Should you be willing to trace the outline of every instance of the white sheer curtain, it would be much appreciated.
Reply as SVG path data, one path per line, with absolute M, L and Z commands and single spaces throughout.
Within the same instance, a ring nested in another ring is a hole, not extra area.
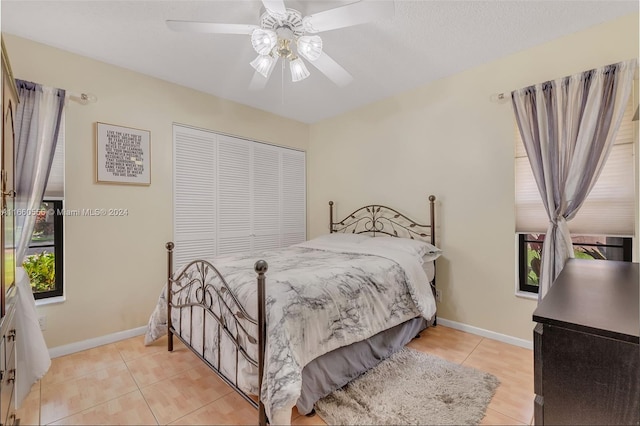
M 16 208 L 26 212 L 33 212 L 39 209 L 46 186 L 55 149 L 65 97 L 65 90 L 44 87 L 38 84 L 16 79 L 20 102 L 15 116 L 16 188 Z M 21 267 L 35 224 L 35 214 L 16 215 L 16 265 L 18 265 L 16 276 L 17 294 L 16 325 L 21 337 L 16 341 L 17 372 L 15 385 L 16 403 L 18 407 L 29 392 L 32 385 L 46 373 L 51 363 L 46 344 L 39 326 L 35 304 L 29 278 Z
M 550 219 L 543 247 L 539 293 L 538 298 L 542 299 L 569 258 L 574 258 L 573 246 L 567 222 L 575 216 L 597 179 L 610 151 L 631 91 L 633 75 L 637 65 L 636 59 L 591 70 L 579 74 L 512 91 L 512 102 L 519 129 L 545 209 Z

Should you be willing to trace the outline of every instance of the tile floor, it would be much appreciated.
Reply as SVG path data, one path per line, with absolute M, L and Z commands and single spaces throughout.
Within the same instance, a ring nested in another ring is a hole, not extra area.
M 143 346 L 143 336 L 130 339 L 54 359 L 49 371 L 41 381 L 35 384 L 18 413 L 22 425 L 75 424 L 151 425 L 162 424 L 200 425 L 213 424 L 256 424 L 257 412 L 211 371 L 179 341 L 172 353 L 166 352 L 166 337 L 147 347 Z M 532 351 L 438 325 L 423 332 L 420 338 L 414 340 L 407 346 L 459 363 L 492 373 L 502 382 L 488 408 L 483 424 L 529 425 L 533 421 L 533 358 Z M 300 425 L 325 424 L 319 416 L 300 416 L 294 407 L 291 424 Z

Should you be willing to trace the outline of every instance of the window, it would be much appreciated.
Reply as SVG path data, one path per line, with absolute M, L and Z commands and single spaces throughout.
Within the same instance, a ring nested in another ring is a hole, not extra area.
M 639 190 L 634 168 L 634 146 L 637 142 L 634 130 L 633 114 L 635 101 L 631 95 L 609 156 L 597 181 L 575 218 L 568 222 L 572 235 L 576 257 L 631 261 L 632 253 L 632 238 L 637 231 L 636 216 L 636 197 Z M 522 140 L 516 124 L 515 128 L 516 232 L 518 236 L 518 291 L 538 293 L 539 262 L 542 244 L 548 224 L 548 218 L 541 199 Z M 588 237 L 582 235 L 600 235 Z
M 584 236 L 573 236 L 572 241 L 574 245 L 574 254 L 576 258 L 586 259 L 632 261 L 632 238 L 626 237 Z M 545 234 L 519 234 L 518 246 L 519 256 L 519 291 L 524 292 L 538 293 L 541 253 Z
M 33 292 L 36 299 L 58 296 L 63 296 L 63 225 L 62 200 L 44 200 L 37 214 L 31 241 L 27 250 L 23 266 L 30 277 Z
M 63 275 L 64 201 L 64 112 L 61 120 L 57 143 L 45 191 L 44 198 L 37 213 L 33 234 L 22 265 L 29 276 L 35 299 L 43 299 L 52 297 L 63 296 Z

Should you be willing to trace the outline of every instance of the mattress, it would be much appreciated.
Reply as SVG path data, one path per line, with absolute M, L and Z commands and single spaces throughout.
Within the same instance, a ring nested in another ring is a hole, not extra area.
M 353 244 L 335 244 L 324 241 L 312 241 L 280 250 L 261 253 L 226 256 L 212 261 L 250 317 L 257 318 L 255 274 L 252 267 L 257 258 L 268 261 L 267 284 L 267 343 L 264 375 L 261 392 L 267 414 L 273 423 L 288 422 L 291 409 L 302 396 L 303 370 L 309 363 L 332 351 L 367 339 L 381 332 L 417 317 L 429 320 L 435 315 L 435 303 L 421 259 L 404 252 L 383 247 L 357 247 Z M 257 347 L 248 336 L 257 336 L 255 325 L 246 320 L 225 320 L 233 337 L 220 332 L 211 314 L 225 315 L 212 303 L 210 314 L 194 308 L 172 310 L 172 321 L 179 334 L 200 354 L 245 392 L 257 394 L 257 370 L 251 363 L 236 354 L 232 339 L 236 339 L 251 358 L 257 359 Z M 150 319 L 146 339 L 147 343 L 166 333 L 166 301 L 162 295 Z M 197 298 L 198 289 L 191 289 L 178 297 L 174 295 L 174 305 L 182 296 Z M 211 282 L 205 281 L 202 287 L 210 290 L 217 285 L 214 277 Z M 216 347 L 221 347 L 221 356 L 218 361 Z

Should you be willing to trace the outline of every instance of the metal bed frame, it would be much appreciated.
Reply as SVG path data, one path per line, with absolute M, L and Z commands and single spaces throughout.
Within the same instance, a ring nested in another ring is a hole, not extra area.
M 167 252 L 167 315 L 168 351 L 173 351 L 173 339 L 174 335 L 181 341 L 214 371 L 220 378 L 237 392 L 250 404 L 258 410 L 258 421 L 261 426 L 269 423 L 260 396 L 264 369 L 264 361 L 266 342 L 266 300 L 265 275 L 268 269 L 267 261 L 259 260 L 253 265 L 257 276 L 258 319 L 251 317 L 236 297 L 224 278 L 215 266 L 204 260 L 194 260 L 184 267 L 180 273 L 174 277 L 173 264 L 174 242 L 169 242 L 165 245 Z M 430 225 L 424 225 L 416 222 L 394 209 L 380 205 L 370 205 L 359 208 L 339 222 L 334 222 L 333 201 L 329 201 L 330 232 L 383 234 L 395 237 L 430 239 L 431 244 L 435 244 L 435 220 L 434 216 L 435 196 L 428 197 L 430 205 Z M 241 356 L 258 370 L 258 396 L 257 401 L 250 395 L 244 392 L 238 385 L 238 363 Z M 221 358 L 221 339 L 226 336 L 235 348 L 235 374 L 229 375 L 222 371 Z M 214 343 L 217 362 L 211 362 L 205 358 L 206 345 L 205 341 L 206 323 L 203 317 L 208 314 L 215 322 L 217 339 Z M 203 343 L 201 352 L 192 346 L 193 334 L 193 308 L 202 310 L 203 319 L 202 332 Z M 172 313 L 174 309 L 180 310 L 180 322 L 183 310 L 189 310 L 189 340 L 185 339 L 179 334 L 182 324 L 176 329 L 173 324 Z M 257 359 L 251 356 L 244 342 L 257 346 Z M 252 327 L 257 328 L 257 337 L 248 331 Z M 435 295 L 435 278 L 431 284 Z

